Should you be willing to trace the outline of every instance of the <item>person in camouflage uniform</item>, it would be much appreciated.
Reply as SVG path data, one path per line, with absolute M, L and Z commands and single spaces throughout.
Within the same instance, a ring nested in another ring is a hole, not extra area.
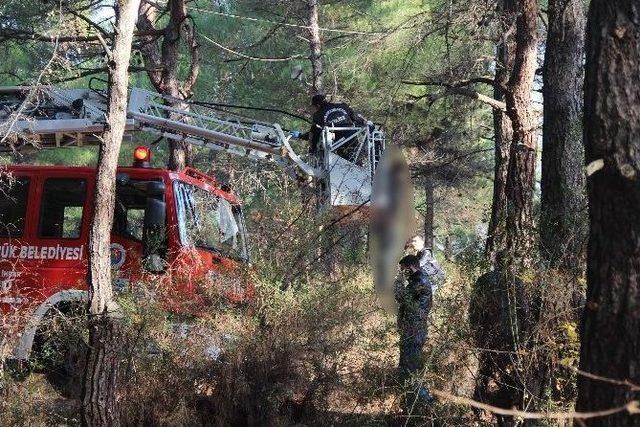
M 420 373 L 424 366 L 422 351 L 427 339 L 427 321 L 432 303 L 432 287 L 426 272 L 420 267 L 420 259 L 414 255 L 408 255 L 400 260 L 401 274 L 395 284 L 395 298 L 398 304 L 398 327 L 400 335 L 400 351 L 399 368 L 401 377 L 405 382 Z M 418 397 L 427 402 L 434 400 L 425 386 L 419 386 Z
M 414 254 L 419 258 L 421 267 L 425 272 L 431 283 L 432 289 L 432 294 L 435 295 L 439 287 L 444 283 L 446 276 L 445 272 L 434 256 L 432 250 L 426 247 L 424 239 L 420 235 L 415 235 L 406 242 L 405 249 L 410 254 Z

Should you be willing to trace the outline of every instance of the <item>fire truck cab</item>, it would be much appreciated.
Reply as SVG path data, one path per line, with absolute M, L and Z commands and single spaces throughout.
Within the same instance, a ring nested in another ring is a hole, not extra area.
M 177 172 L 149 167 L 150 153 L 147 147 L 137 147 L 134 166 L 118 168 L 113 228 L 111 232 L 111 262 L 114 291 L 123 291 L 142 281 L 153 286 L 154 291 L 161 295 L 162 303 L 171 310 L 182 311 L 187 301 L 193 303 L 190 307 L 206 304 L 210 289 L 234 303 L 245 303 L 253 298 L 253 288 L 236 280 L 216 280 L 220 277 L 234 275 L 248 259 L 245 225 L 240 200 L 212 177 L 190 168 Z M 52 166 L 9 166 L 6 171 L 10 185 L 0 185 L 0 226 L 0 309 L 4 315 L 27 313 L 13 357 L 19 360 L 28 360 L 38 326 L 47 313 L 61 303 L 85 301 L 87 296 L 87 256 L 96 172 L 95 168 Z

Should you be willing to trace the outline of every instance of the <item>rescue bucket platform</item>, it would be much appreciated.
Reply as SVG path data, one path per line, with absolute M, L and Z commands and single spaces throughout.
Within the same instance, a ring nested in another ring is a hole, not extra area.
M 292 136 L 276 123 L 268 123 L 229 113 L 141 89 L 133 88 L 130 93 L 125 136 L 130 140 L 136 131 L 150 132 L 161 137 L 235 155 L 253 160 L 275 163 L 298 181 L 312 183 L 321 189 L 323 208 L 360 206 L 369 204 L 373 177 L 385 147 L 384 133 L 372 125 L 345 128 L 325 127 L 321 135 L 320 152 L 312 158 L 308 155 L 300 156 L 293 149 L 290 143 Z M 106 97 L 104 92 L 96 89 L 62 89 L 50 86 L 0 87 L 0 152 L 38 148 L 77 146 L 100 143 L 100 134 L 105 130 Z

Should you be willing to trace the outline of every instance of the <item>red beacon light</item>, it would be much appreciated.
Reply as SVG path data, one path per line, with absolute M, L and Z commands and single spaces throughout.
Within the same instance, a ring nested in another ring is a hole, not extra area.
M 134 149 L 134 167 L 148 168 L 150 167 L 151 153 L 150 148 L 143 146 L 139 146 Z

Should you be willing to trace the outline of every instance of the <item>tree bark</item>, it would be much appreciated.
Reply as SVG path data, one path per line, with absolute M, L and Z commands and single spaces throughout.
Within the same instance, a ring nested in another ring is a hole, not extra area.
M 551 265 L 573 270 L 579 267 L 580 256 L 583 252 L 586 229 L 586 187 L 583 168 L 584 160 L 584 150 L 582 142 L 582 133 L 584 32 L 586 21 L 584 0 L 550 0 L 548 8 L 548 30 L 545 55 L 543 92 L 544 98 L 543 127 L 541 223 L 540 231 L 542 255 Z
M 83 424 L 91 426 L 120 426 L 117 400 L 118 374 L 118 338 L 119 322 L 113 310 L 110 253 L 110 231 L 112 227 L 115 198 L 115 182 L 118 157 L 126 123 L 129 73 L 128 69 L 131 53 L 133 33 L 140 0 L 117 0 L 117 27 L 109 57 L 109 76 L 110 82 L 108 100 L 107 123 L 99 153 L 93 214 L 89 239 L 88 252 L 89 265 L 88 272 L 90 327 L 89 349 L 85 374 L 83 396 Z
M 583 317 L 580 359 L 580 370 L 610 379 L 640 384 L 640 270 L 640 186 L 638 181 L 640 172 L 640 52 L 640 5 L 637 0 L 592 0 L 587 27 L 584 128 L 586 163 L 603 166 L 591 168 L 592 174 L 587 178 L 590 222 L 590 234 L 587 258 L 587 302 Z M 632 391 L 631 387 L 579 376 L 577 409 L 581 411 L 595 411 L 622 406 L 633 400 L 640 400 L 640 391 Z M 614 415 L 584 421 L 588 426 L 639 426 L 640 419 L 623 411 Z
M 503 245 L 506 214 L 506 199 L 505 192 L 509 159 L 509 149 L 512 138 L 512 126 L 509 117 L 502 111 L 498 109 L 493 109 L 494 138 L 495 150 L 494 181 L 491 214 L 488 230 L 485 252 L 488 259 L 495 260 L 495 251 Z M 494 96 L 496 100 L 505 101 L 504 92 L 499 88 L 506 87 L 513 65 L 513 38 L 510 28 L 511 15 L 515 6 L 513 0 L 502 0 L 499 4 L 498 11 L 508 24 L 503 25 L 504 36 L 496 48 L 496 62 Z
M 322 45 L 319 26 L 319 14 L 318 12 L 319 0 L 307 0 L 308 17 L 310 38 L 309 37 L 310 59 L 312 67 L 312 89 L 313 93 L 320 93 L 323 89 L 323 78 L 322 49 Z
M 511 120 L 513 133 L 509 154 L 509 160 L 505 190 L 507 213 L 506 211 L 505 248 L 509 259 L 519 266 L 527 266 L 531 264 L 533 252 L 533 197 L 536 161 L 536 132 L 537 124 L 532 102 L 533 83 L 537 64 L 537 25 L 538 5 L 536 0 L 522 0 L 516 3 L 516 19 L 515 48 L 513 69 L 507 85 L 506 97 L 507 113 Z
M 157 43 L 158 37 L 154 35 L 145 38 L 140 49 L 152 84 L 159 93 L 173 97 L 175 101 L 169 102 L 169 106 L 182 110 L 188 111 L 189 107 L 187 103 L 181 102 L 191 97 L 193 93 L 193 87 L 199 75 L 200 49 L 195 37 L 195 29 L 187 13 L 185 0 L 169 0 L 167 6 L 169 14 L 169 20 L 165 28 L 161 30 L 162 36 L 162 43 Z M 179 170 L 192 164 L 192 146 L 184 142 L 169 140 L 170 153 L 168 166 L 172 170 Z M 139 12 L 138 29 L 153 35 L 157 30 L 157 4 L 144 2 L 141 6 Z M 183 40 L 187 46 L 190 56 L 189 70 L 186 77 L 182 79 L 179 72 L 180 66 L 180 47 Z M 180 120 L 179 115 L 172 115 L 173 119 Z
M 515 339 L 517 349 L 534 348 L 536 343 L 530 332 L 534 330 L 533 325 L 537 320 L 537 307 L 539 303 L 536 289 L 527 296 L 526 285 L 520 281 L 524 269 L 532 265 L 534 244 L 533 219 L 533 201 L 535 177 L 537 134 L 537 118 L 533 107 L 532 96 L 537 60 L 538 34 L 537 30 L 538 8 L 537 0 L 522 0 L 515 2 L 512 16 L 515 20 L 513 67 L 506 86 L 505 97 L 507 113 L 512 125 L 512 137 L 510 145 L 505 192 L 506 215 L 505 219 L 504 240 L 500 242 L 500 261 L 496 262 L 501 281 L 505 282 L 509 305 L 509 318 L 507 323 L 516 328 Z M 514 391 L 515 396 L 522 391 L 520 402 L 522 406 L 535 408 L 538 398 L 542 397 L 544 382 L 547 378 L 548 366 L 546 358 L 534 359 L 529 367 L 524 365 L 519 357 L 514 367 L 523 375 L 519 380 L 524 390 Z M 526 304 L 529 308 L 526 312 L 514 317 L 520 304 Z M 518 296 L 515 289 L 522 288 L 523 296 Z M 527 327 L 517 326 L 521 323 Z
M 122 323 L 115 312 L 106 312 L 92 317 L 90 321 L 89 338 L 89 347 L 83 387 L 82 409 L 83 413 L 82 425 L 90 427 L 117 427 L 121 425 L 118 398 L 120 360 L 122 356 L 120 350 L 122 343 Z

